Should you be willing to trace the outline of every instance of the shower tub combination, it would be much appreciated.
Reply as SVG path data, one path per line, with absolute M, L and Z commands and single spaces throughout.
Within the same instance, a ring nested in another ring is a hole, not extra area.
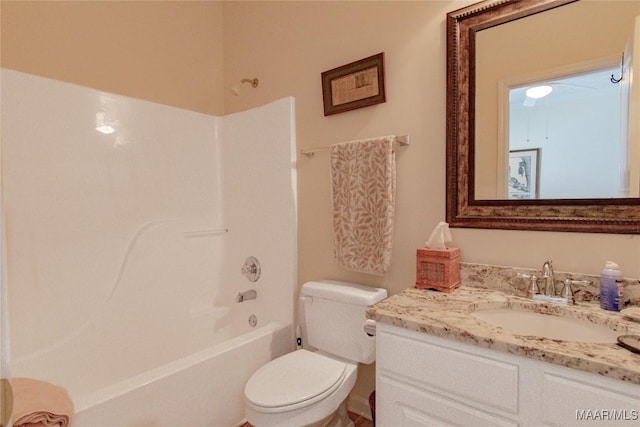
M 73 426 L 150 426 L 238 426 L 244 421 L 244 386 L 251 374 L 262 365 L 291 349 L 291 330 L 278 322 L 271 322 L 266 325 L 205 349 L 160 366 L 76 399 L 76 415 Z
M 266 362 L 294 349 L 293 298 L 296 279 L 295 136 L 293 98 L 286 98 L 256 109 L 222 117 L 213 117 L 8 70 L 2 68 L 3 152 L 3 190 L 10 335 L 10 375 L 38 378 L 65 387 L 76 405 L 75 427 L 236 426 L 244 421 L 244 386 L 251 374 Z M 255 257 L 261 265 L 259 277 L 246 277 L 241 270 L 248 257 Z M 106 122 L 113 130 L 105 135 L 94 129 Z M 251 290 L 257 298 L 241 300 L 237 295 Z M 64 99 L 65 109 L 56 105 Z

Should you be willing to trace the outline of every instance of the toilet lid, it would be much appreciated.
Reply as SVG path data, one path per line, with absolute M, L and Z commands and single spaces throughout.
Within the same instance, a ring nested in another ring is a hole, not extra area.
M 326 395 L 332 393 L 341 383 L 345 376 L 346 364 L 335 359 L 305 350 L 297 350 L 276 359 L 266 364 L 253 374 L 245 388 L 245 394 L 248 401 L 256 406 L 264 408 L 275 408 L 294 405 L 301 407 L 315 402 L 322 399 Z

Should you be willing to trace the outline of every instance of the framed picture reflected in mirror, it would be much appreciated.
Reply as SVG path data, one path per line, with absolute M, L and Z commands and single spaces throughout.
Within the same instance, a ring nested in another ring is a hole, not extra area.
M 540 148 L 535 149 L 517 150 L 511 150 L 509 154 L 508 177 L 508 199 L 537 199 L 539 196 L 540 160 Z

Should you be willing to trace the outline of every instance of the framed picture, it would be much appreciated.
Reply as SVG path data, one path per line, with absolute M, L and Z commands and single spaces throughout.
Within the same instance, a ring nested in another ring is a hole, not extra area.
M 508 199 L 537 199 L 539 195 L 540 155 L 541 148 L 520 150 L 511 150 L 509 154 L 508 177 Z
M 384 52 L 321 73 L 324 109 L 324 115 L 326 116 L 364 107 L 385 102 L 384 67 Z

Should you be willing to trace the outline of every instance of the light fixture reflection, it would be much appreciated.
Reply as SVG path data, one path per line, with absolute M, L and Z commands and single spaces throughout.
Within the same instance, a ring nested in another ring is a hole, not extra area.
M 115 132 L 115 130 L 112 126 L 108 125 L 101 125 L 96 127 L 96 130 L 104 134 L 111 134 Z
M 105 122 L 105 113 L 103 112 L 99 112 L 97 113 L 96 114 L 96 130 L 104 134 L 112 134 L 115 132 L 115 128 L 112 126 Z
M 527 89 L 525 93 L 527 97 L 535 99 L 539 99 L 544 97 L 548 95 L 552 92 L 553 88 L 549 85 L 542 85 L 538 86 L 535 86 Z

